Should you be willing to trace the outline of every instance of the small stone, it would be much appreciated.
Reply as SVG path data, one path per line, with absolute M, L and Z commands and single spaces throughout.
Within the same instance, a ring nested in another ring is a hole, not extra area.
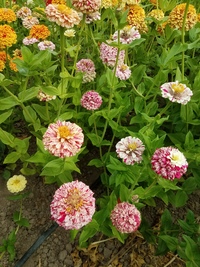
M 66 250 L 64 250 L 60 252 L 59 255 L 59 259 L 60 261 L 64 261 L 65 257 L 66 259 L 67 254 Z
M 65 248 L 69 255 L 72 251 L 72 247 L 71 243 L 68 243 L 65 247 Z
M 105 259 L 109 259 L 112 253 L 113 252 L 109 249 L 105 247 L 103 253 Z

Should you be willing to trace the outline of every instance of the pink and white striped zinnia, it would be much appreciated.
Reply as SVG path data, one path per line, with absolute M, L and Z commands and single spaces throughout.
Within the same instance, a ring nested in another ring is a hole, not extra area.
M 73 0 L 72 3 L 72 4 L 77 11 L 84 13 L 93 13 L 99 10 L 101 6 L 101 0 Z
M 56 123 L 53 123 L 48 126 L 48 128 L 43 136 L 43 140 L 44 148 L 49 151 L 52 155 L 62 158 L 73 156 L 77 154 L 80 150 L 84 140 L 84 136 L 82 132 L 82 130 L 77 124 L 69 122 L 61 121 L 58 120 Z
M 134 205 L 127 202 L 120 202 L 122 203 L 118 203 L 112 211 L 111 214 L 111 219 L 112 223 L 116 228 L 119 232 L 124 233 L 130 233 L 134 232 L 139 228 L 141 221 L 141 215 L 138 209 Z
M 84 94 L 83 95 L 81 99 L 81 105 L 88 110 L 95 110 L 99 108 L 101 106 L 102 102 L 102 97 L 99 95 L 100 94 L 92 90 L 90 91 L 89 91 Z
M 116 145 L 116 152 L 118 157 L 121 158 L 126 165 L 133 165 L 136 163 L 140 163 L 142 160 L 142 155 L 145 149 L 145 147 L 140 139 L 133 137 L 129 136 L 125 138 L 122 138 Z
M 100 58 L 105 65 L 112 67 L 114 67 L 116 63 L 117 57 L 118 49 L 117 47 L 113 47 L 103 42 L 100 46 Z M 123 50 L 121 50 L 119 54 L 118 60 L 117 64 L 119 65 L 124 63 L 125 55 L 125 51 Z
M 52 219 L 56 221 L 58 225 L 63 227 L 67 230 L 75 229 L 79 229 L 90 222 L 95 211 L 95 199 L 93 196 L 94 193 L 90 190 L 89 186 L 85 185 L 83 182 L 77 181 L 72 181 L 64 184 L 58 189 L 56 191 L 50 206 Z
M 177 148 L 169 147 L 163 147 L 158 149 L 157 149 L 153 155 L 151 160 L 152 168 L 157 174 L 166 179 L 170 180 L 174 180 L 175 178 L 179 179 L 186 173 L 188 165 L 187 161 L 184 155 Z
M 95 66 L 93 61 L 90 59 L 82 59 L 76 63 L 76 66 L 77 72 L 82 72 L 83 74 L 83 83 L 90 82 L 94 80 L 96 76 Z

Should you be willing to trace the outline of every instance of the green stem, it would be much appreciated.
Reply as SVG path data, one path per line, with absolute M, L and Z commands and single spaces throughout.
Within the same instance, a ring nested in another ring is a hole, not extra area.
M 20 201 L 20 207 L 19 218 L 19 222 L 21 220 L 22 212 L 22 198 Z M 20 225 L 18 223 L 16 230 L 15 231 L 15 235 L 16 235 L 19 229 Z
M 60 41 L 61 57 L 61 73 L 63 73 L 65 69 L 65 38 L 64 34 L 65 28 L 61 26 L 60 27 Z M 65 91 L 64 93 L 64 82 L 62 77 L 61 84 L 61 95 L 64 95 Z
M 172 102 L 168 102 L 166 106 L 164 107 L 160 113 L 159 112 L 160 117 L 167 111 L 172 104 Z

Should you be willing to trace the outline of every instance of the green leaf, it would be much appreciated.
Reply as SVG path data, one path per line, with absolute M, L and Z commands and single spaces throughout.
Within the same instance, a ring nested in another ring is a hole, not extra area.
M 1 114 L 0 119 L 0 124 L 4 122 L 4 120 L 5 122 L 7 118 L 9 118 L 13 111 L 13 109 L 10 109 L 10 110 Z
M 164 240 L 167 246 L 170 250 L 170 251 L 174 251 L 172 252 L 176 251 L 179 243 L 178 238 L 173 237 L 168 235 L 160 235 L 159 238 L 163 240 L 163 242 Z
M 15 141 L 14 143 L 15 139 L 14 136 L 7 132 L 3 130 L 2 129 L 1 127 L 0 130 L 0 140 L 5 144 L 13 148 L 16 146 Z
M 99 147 L 101 142 L 101 137 L 96 135 L 95 133 L 87 133 L 87 136 L 90 140 L 94 146 Z
M 163 189 L 164 187 L 165 191 L 166 192 L 169 190 L 181 190 L 181 188 L 175 185 L 175 182 L 177 181 L 170 181 L 166 179 L 159 177 L 158 180 L 158 184 L 162 186 Z
M 40 88 L 34 87 L 31 88 L 26 90 L 19 93 L 18 97 L 21 102 L 24 102 L 36 97 L 38 93 L 39 89 Z
M 3 162 L 5 164 L 16 163 L 17 161 L 21 156 L 18 152 L 11 152 L 11 153 L 7 155 Z
M 80 247 L 84 247 L 86 246 L 86 242 L 87 242 L 89 238 L 93 237 L 97 232 L 99 229 L 99 225 L 96 220 L 93 219 L 90 223 L 85 226 L 82 231 L 79 238 L 79 243 Z
M 174 206 L 176 207 L 180 207 L 185 205 L 188 199 L 188 195 L 183 191 L 179 191 L 176 193 Z
M 12 96 L 8 96 L 10 97 L 2 98 L 0 100 L 0 110 L 4 110 L 9 109 L 17 105 L 19 105 L 19 101 L 13 97 Z
M 186 243 L 185 253 L 188 259 L 193 262 L 196 263 L 196 266 L 199 266 L 200 260 L 200 249 L 199 247 L 194 240 L 190 239 L 192 238 L 186 235 L 183 235 L 183 239 L 187 242 Z
M 42 176 L 54 176 L 58 175 L 63 172 L 65 163 L 64 162 L 61 158 L 57 159 L 56 159 L 49 162 L 45 165 L 41 174 L 39 175 Z
M 103 163 L 100 159 L 92 159 L 88 164 L 88 166 L 94 166 L 98 168 L 101 167 L 103 167 L 104 164 Z

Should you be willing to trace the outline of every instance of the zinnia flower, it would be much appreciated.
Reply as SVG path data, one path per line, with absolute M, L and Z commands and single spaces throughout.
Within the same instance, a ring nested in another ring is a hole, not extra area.
M 164 147 L 157 149 L 152 157 L 151 164 L 152 164 L 152 168 L 157 174 L 166 179 L 173 180 L 176 178 L 179 179 L 185 174 L 187 170 L 188 164 L 185 157 L 184 156 L 178 149 L 171 147 Z
M 155 9 L 151 10 L 151 11 L 148 15 L 148 17 L 150 17 L 154 18 L 158 20 L 162 20 L 164 17 L 164 12 L 162 10 L 156 9 Z
M 133 27 L 129 25 L 125 27 L 123 28 L 125 29 L 120 30 L 120 43 L 125 44 L 130 44 L 133 40 L 138 39 L 142 38 L 141 37 L 141 36 L 138 30 L 137 31 L 133 25 Z M 118 41 L 118 31 L 117 31 L 113 34 L 112 39 L 114 41 Z
M 5 62 L 4 61 L 0 59 L 0 72 L 2 72 L 4 70 L 5 66 Z
M 119 2 L 118 0 L 102 0 L 101 3 L 101 7 L 106 9 L 109 8 L 116 8 L 118 6 Z
M 23 26 L 27 29 L 31 29 L 33 25 L 35 25 L 39 24 L 39 21 L 37 17 L 29 16 L 28 16 L 22 20 L 22 22 Z
M 45 50 L 50 49 L 48 50 L 53 51 L 55 48 L 55 44 L 53 42 L 46 40 L 44 41 L 43 41 L 39 43 L 38 42 L 38 46 L 39 50 Z
M 59 4 L 60 5 L 54 4 L 50 4 L 46 6 L 45 12 L 47 17 L 50 21 L 54 22 L 63 27 L 68 28 L 73 28 L 74 26 L 79 24 L 81 19 L 80 18 L 77 12 L 71 8 L 65 5 Z
M 83 182 L 75 181 L 71 181 L 73 182 L 63 184 L 59 189 L 57 189 L 54 195 L 53 200 L 50 206 L 52 219 L 56 221 L 59 225 L 63 227 L 67 230 L 75 229 L 79 229 L 90 222 L 95 211 L 95 199 L 93 196 L 94 193 L 90 190 L 89 186 L 85 185 Z
M 123 162 L 128 165 L 133 165 L 136 163 L 140 163 L 142 160 L 142 155 L 145 148 L 142 142 L 139 138 L 129 136 L 125 138 L 122 138 L 116 145 L 116 152 L 118 157 L 124 160 L 123 161 Z
M 76 31 L 73 29 L 69 29 L 65 31 L 64 34 L 65 36 L 71 38 L 75 36 Z
M 27 7 L 23 6 L 25 7 L 20 8 L 17 12 L 16 14 L 18 18 L 23 19 L 27 17 L 27 16 L 31 16 L 32 15 L 32 11 Z
M 14 56 L 14 57 L 10 59 L 9 64 L 10 69 L 16 72 L 18 72 L 18 69 L 16 63 L 13 62 L 13 60 L 17 58 L 21 60 L 22 60 L 22 56 Z
M 100 46 L 100 57 L 103 63 L 107 65 L 107 66 L 114 67 L 116 62 L 116 60 L 118 49 L 117 47 L 113 47 L 103 42 Z M 125 51 L 123 50 L 119 52 L 118 64 L 122 64 L 124 61 L 125 55 Z
M 117 77 L 121 80 L 125 80 L 129 79 L 131 75 L 131 71 L 129 67 L 125 64 L 120 64 L 122 65 L 118 65 L 116 69 L 116 77 Z
M 168 20 L 168 23 L 171 28 L 182 30 L 183 23 L 185 10 L 186 6 L 186 3 L 185 3 L 177 5 L 171 12 L 170 12 Z M 188 11 L 186 16 L 185 29 L 187 31 L 191 29 L 197 22 L 197 15 L 195 7 L 193 5 L 189 5 Z
M 5 64 L 6 61 L 7 56 L 6 58 L 6 52 L 4 51 L 0 51 L 0 60 L 2 60 Z
M 140 32 L 144 32 L 144 33 L 148 31 L 147 24 L 146 26 L 145 19 L 145 13 L 144 9 L 140 6 L 136 4 L 128 6 L 129 8 L 129 12 L 127 18 L 128 24 L 134 26 Z
M 86 14 L 86 19 L 85 20 L 86 24 L 89 24 L 93 22 L 94 21 L 100 20 L 101 19 L 101 15 L 100 12 L 96 11 L 97 12 L 91 13 Z
M 14 176 L 10 178 L 7 182 L 7 186 L 8 190 L 12 193 L 17 193 L 24 190 L 26 186 L 27 181 L 25 177 L 22 175 L 14 175 Z
M 116 228 L 119 232 L 124 233 L 130 233 L 134 232 L 139 228 L 141 221 L 141 215 L 138 209 L 134 205 L 127 202 L 120 202 L 122 203 L 118 203 L 112 211 L 111 214 L 111 219 L 112 223 Z
M 69 122 L 61 121 L 58 120 L 56 123 L 53 123 L 48 126 L 48 128 L 43 137 L 43 143 L 46 150 L 47 150 L 53 155 L 61 158 L 73 156 L 77 154 L 80 150 L 84 140 L 84 136 L 82 132 L 82 130 L 77 124 Z
M 39 91 L 37 97 L 40 101 L 45 102 L 52 101 L 50 100 L 55 100 L 56 99 L 56 95 L 54 95 L 52 96 L 45 93 L 40 90 Z
M 122 9 L 128 5 L 135 5 L 136 3 L 136 5 L 140 3 L 142 1 L 140 0 L 120 0 L 120 8 Z
M 177 80 L 176 82 L 172 82 L 166 83 L 162 85 L 161 86 L 162 97 L 167 98 L 170 100 L 170 101 L 179 103 L 184 105 L 188 103 L 189 102 L 191 97 L 193 94 L 191 90 L 185 84 L 179 83 Z
M 72 0 L 72 4 L 75 8 L 76 10 L 81 12 L 84 13 L 93 13 L 99 10 L 101 6 L 101 0 Z
M 17 42 L 17 36 L 15 32 L 12 27 L 6 24 L 4 25 L 0 25 L 0 49 L 5 49 L 6 47 L 10 47 Z
M 45 39 L 51 34 L 47 26 L 46 26 L 42 24 L 38 25 L 34 25 L 30 30 L 29 36 L 30 38 L 43 39 L 43 40 Z
M 101 106 L 102 102 L 102 97 L 96 92 L 92 90 L 90 91 L 89 91 L 84 94 L 83 95 L 81 99 L 81 105 L 88 110 L 95 110 L 99 108 Z
M 14 21 L 16 21 L 16 17 L 15 13 L 12 9 L 8 8 L 0 8 L 0 21 L 2 21 L 10 23 Z
M 27 38 L 26 36 L 23 40 L 23 44 L 26 45 L 30 45 L 38 42 L 40 41 L 36 38 L 33 38 L 29 36 Z
M 95 67 L 95 66 L 92 60 L 88 59 L 81 59 L 80 61 L 76 63 L 76 66 L 77 72 L 82 72 L 83 74 L 83 83 L 89 82 L 93 81 L 96 76 Z

